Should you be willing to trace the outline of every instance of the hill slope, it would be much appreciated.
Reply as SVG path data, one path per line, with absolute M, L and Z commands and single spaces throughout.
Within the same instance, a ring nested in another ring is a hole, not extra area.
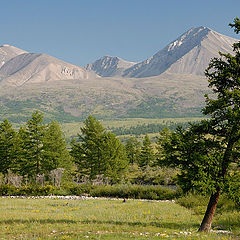
M 209 61 L 212 57 L 218 56 L 218 51 L 227 52 L 231 52 L 233 43 L 238 40 L 223 35 L 205 27 L 199 27 L 197 28 L 193 28 L 188 31 L 182 35 L 177 39 L 171 43 L 151 57 L 146 60 L 135 65 L 131 67 L 124 72 L 123 76 L 128 77 L 135 77 L 140 78 L 160 75 L 161 74 L 166 71 L 174 73 L 181 73 L 188 74 L 203 75 L 205 69 L 208 65 Z
M 27 52 L 21 49 L 17 48 L 16 47 L 5 44 L 5 45 L 0 46 L 0 67 L 1 67 L 8 61 L 12 58 L 17 56 L 18 55 L 25 53 L 27 53 Z
M 29 53 L 25 53 L 15 57 L 11 59 L 3 65 L 0 69 L 0 77 L 2 80 L 2 82 L 18 86 L 20 86 L 26 83 L 32 83 L 52 81 L 62 80 L 77 79 L 87 79 L 94 73 L 89 73 L 84 69 L 78 66 L 67 63 L 53 57 L 49 56 L 45 54 Z

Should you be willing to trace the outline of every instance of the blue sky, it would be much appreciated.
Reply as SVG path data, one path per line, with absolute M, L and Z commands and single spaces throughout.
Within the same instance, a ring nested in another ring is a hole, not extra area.
M 232 37 L 239 38 L 231 29 L 228 25 L 236 16 L 240 16 L 240 0 L 234 0 L 146 0 L 0 0 L 0 45 L 5 44 L 9 44 L 31 52 L 43 52 L 61 59 L 68 62 L 83 66 L 88 63 L 92 62 L 104 55 L 118 56 L 129 61 L 141 61 L 152 55 L 192 27 L 205 26 L 209 27 L 218 32 Z

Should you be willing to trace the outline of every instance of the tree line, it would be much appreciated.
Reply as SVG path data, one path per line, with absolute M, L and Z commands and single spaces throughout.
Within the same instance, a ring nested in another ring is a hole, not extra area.
M 179 124 L 180 123 L 172 122 L 166 122 L 166 124 L 162 123 L 162 124 L 157 123 L 141 124 L 141 125 L 139 124 L 135 126 L 132 126 L 128 128 L 124 127 L 112 127 L 108 129 L 112 131 L 112 132 L 119 136 L 120 135 L 140 135 L 144 134 L 157 133 L 161 131 L 165 128 L 169 128 L 171 130 L 175 130 L 180 124 L 184 129 L 188 127 L 188 123 L 187 122 L 185 123 L 183 122 Z
M 73 178 L 77 182 L 85 181 L 92 182 L 101 176 L 101 178 L 111 184 L 123 182 L 156 184 L 160 183 L 155 178 L 157 174 L 158 153 L 157 149 L 146 134 L 142 143 L 134 137 L 129 138 L 125 145 L 119 140 L 115 134 L 110 131 L 105 129 L 99 121 L 94 116 L 89 116 L 84 122 L 84 126 L 81 128 L 77 138 L 72 141 L 69 148 L 67 144 L 58 122 L 54 121 L 48 124 L 44 124 L 43 114 L 36 110 L 24 126 L 20 127 L 18 131 L 14 129 L 11 123 L 6 119 L 0 125 L 0 173 L 6 176 L 10 171 L 28 181 L 41 177 L 47 178 L 51 175 L 53 170 L 60 169 L 64 170 L 71 182 Z M 144 178 L 145 171 L 152 172 L 151 181 Z M 134 168 L 135 177 L 131 176 Z M 161 179 L 161 184 L 165 180 Z

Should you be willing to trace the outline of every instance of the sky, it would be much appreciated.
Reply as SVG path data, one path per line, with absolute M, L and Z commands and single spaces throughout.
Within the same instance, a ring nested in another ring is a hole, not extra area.
M 193 27 L 205 26 L 225 35 L 240 39 L 240 35 L 236 35 L 228 25 L 236 17 L 240 17 L 240 0 L 234 0 L 134 0 L 0 0 L 0 45 L 7 44 L 12 45 L 30 52 L 43 53 L 53 56 L 65 61 L 81 66 L 91 63 L 105 55 L 118 56 L 126 60 L 136 62 L 144 60 L 151 56 L 184 33 Z

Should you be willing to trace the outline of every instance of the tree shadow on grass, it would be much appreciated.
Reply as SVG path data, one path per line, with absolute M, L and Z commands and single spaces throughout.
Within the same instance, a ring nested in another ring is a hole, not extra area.
M 86 224 L 108 224 L 119 225 L 138 226 L 146 227 L 150 226 L 154 226 L 160 228 L 177 229 L 181 229 L 198 228 L 199 226 L 199 224 L 189 223 L 184 223 L 166 222 L 151 222 L 145 223 L 138 221 L 132 222 L 118 221 L 108 220 L 110 221 L 92 220 L 83 220 L 85 221 L 81 221 L 81 223 Z
M 100 220 L 84 220 L 80 221 L 68 219 L 53 219 L 47 218 L 49 219 L 24 219 L 26 220 L 20 219 L 16 219 L 0 220 L 0 225 L 2 224 L 6 224 L 10 225 L 19 224 L 33 223 L 44 224 L 55 224 L 59 223 L 76 224 L 108 224 L 117 225 L 136 226 L 143 227 L 154 226 L 160 228 L 177 229 L 181 230 L 183 229 L 198 228 L 199 226 L 198 224 L 190 223 L 185 223 L 165 222 L 148 222 L 146 223 L 138 221 L 131 222 L 123 221 L 118 221 L 108 220 L 104 221 Z

